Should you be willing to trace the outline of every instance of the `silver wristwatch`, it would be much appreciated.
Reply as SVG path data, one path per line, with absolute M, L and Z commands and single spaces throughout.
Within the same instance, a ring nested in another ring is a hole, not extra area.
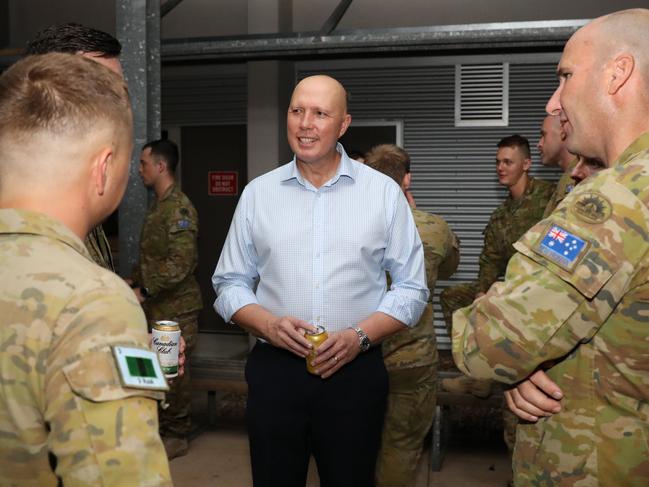
M 359 340 L 360 351 L 363 352 L 367 351 L 371 346 L 371 342 L 367 334 L 359 327 L 354 327 L 353 330 L 357 333 Z

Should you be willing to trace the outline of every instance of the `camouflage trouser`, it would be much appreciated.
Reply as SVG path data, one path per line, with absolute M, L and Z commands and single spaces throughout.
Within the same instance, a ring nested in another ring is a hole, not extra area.
M 423 446 L 423 440 L 433 424 L 436 402 L 436 365 L 430 365 L 406 369 L 389 370 L 389 389 L 388 400 L 382 435 L 382 441 L 377 462 L 377 487 L 409 486 L 414 484 L 415 472 Z
M 444 289 L 440 294 L 440 303 L 449 336 L 452 336 L 452 314 L 458 309 L 468 306 L 473 302 L 478 291 L 477 283 L 466 283 Z
M 507 406 L 506 401 L 503 401 L 503 426 L 504 428 L 503 435 L 506 446 L 507 446 L 510 457 L 512 456 L 516 440 L 516 429 L 519 421 L 517 416 L 512 412 L 511 412 Z
M 183 377 L 173 379 L 170 385 L 170 389 L 166 395 L 167 408 L 158 407 L 160 431 L 161 436 L 185 437 L 190 433 L 191 427 L 191 381 L 189 365 L 192 350 L 194 349 L 198 332 L 198 311 L 181 315 L 172 319 L 178 322 L 181 329 L 181 333 L 186 343 L 185 358 L 186 356 L 185 371 Z
M 452 315 L 458 309 L 471 305 L 475 298 L 475 296 L 479 291 L 477 283 L 466 283 L 444 289 L 440 295 L 440 303 L 449 335 L 452 335 Z M 514 448 L 516 436 L 516 427 L 518 423 L 518 418 L 508 408 L 504 402 L 503 407 L 503 422 L 504 430 L 503 432 L 504 440 L 511 456 Z

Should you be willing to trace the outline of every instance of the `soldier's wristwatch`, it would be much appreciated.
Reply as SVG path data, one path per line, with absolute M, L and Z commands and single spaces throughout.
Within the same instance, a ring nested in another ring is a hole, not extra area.
M 371 342 L 367 334 L 359 327 L 354 327 L 353 330 L 357 333 L 359 341 L 360 351 L 363 352 L 367 351 L 371 346 Z

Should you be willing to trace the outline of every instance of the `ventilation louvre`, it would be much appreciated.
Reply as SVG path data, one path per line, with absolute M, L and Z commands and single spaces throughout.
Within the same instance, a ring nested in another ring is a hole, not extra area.
M 494 64 L 455 64 L 455 127 L 467 127 L 508 126 L 509 122 L 509 62 Z

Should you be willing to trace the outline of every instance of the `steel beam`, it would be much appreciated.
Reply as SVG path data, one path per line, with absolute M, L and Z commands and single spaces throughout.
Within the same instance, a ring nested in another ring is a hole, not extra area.
M 162 61 L 276 59 L 326 55 L 351 55 L 384 54 L 429 51 L 491 50 L 496 49 L 509 50 L 517 48 L 546 48 L 560 50 L 571 35 L 589 20 L 568 20 L 562 21 L 520 22 L 460 25 L 371 30 L 338 31 L 333 35 L 321 35 L 317 33 L 307 33 L 287 35 L 258 35 L 233 38 L 208 38 L 185 40 L 170 40 L 162 43 Z
M 353 0 L 341 0 L 331 15 L 327 20 L 321 29 L 319 34 L 327 35 L 334 31 L 338 25 L 340 21 L 346 12 Z
M 165 3 L 160 6 L 160 18 L 163 18 L 165 16 L 172 10 L 181 3 L 182 3 L 183 0 L 167 0 Z

